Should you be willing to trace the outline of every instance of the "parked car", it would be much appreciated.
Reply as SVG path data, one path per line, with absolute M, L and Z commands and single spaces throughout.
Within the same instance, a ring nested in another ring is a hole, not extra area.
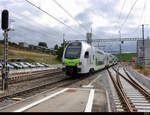
M 3 66 L 0 62 L 0 69 L 2 69 L 2 65 Z
M 20 66 L 22 67 L 20 68 L 24 68 L 24 66 L 17 62 L 16 64 Z
M 18 63 L 14 63 L 19 66 L 21 67 L 19 68 L 24 68 L 22 65 L 17 62 Z
M 34 65 L 36 67 L 41 67 L 34 62 L 30 64 Z
M 2 68 L 2 64 L 0 62 L 0 68 Z
M 40 67 L 44 67 L 45 66 L 39 63 L 35 63 Z
M 35 62 L 31 64 L 35 65 L 37 67 L 41 67 L 41 65 L 40 65 Z
M 8 63 L 7 62 L 7 66 L 9 70 L 12 69 L 14 69 L 14 66 L 13 66 Z M 0 68 L 1 70 L 3 66 L 0 62 Z
M 14 66 L 13 66 L 8 63 L 7 65 L 8 69 L 14 69 Z
M 22 62 L 27 65 L 31 68 L 34 68 L 36 66 L 34 65 L 33 65 L 27 62 Z
M 16 69 L 20 69 L 23 68 L 23 67 L 15 63 L 8 63 Z
M 28 68 L 29 66 L 24 64 L 23 62 L 18 62 L 17 64 L 22 66 L 24 68 Z
M 44 63 L 39 63 L 42 65 L 44 65 L 44 67 L 49 67 L 49 65 Z

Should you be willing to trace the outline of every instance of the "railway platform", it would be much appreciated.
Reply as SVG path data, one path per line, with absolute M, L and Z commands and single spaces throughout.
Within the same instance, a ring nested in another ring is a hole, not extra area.
M 6 106 L 7 107 L 1 109 L 0 112 L 110 112 L 109 103 L 109 99 L 107 98 L 108 96 L 106 91 L 102 89 L 84 88 L 60 88 L 62 89 L 58 89 L 58 90 L 41 93 L 40 95 L 34 96 L 24 100 L 20 101 L 17 103 L 12 105 Z

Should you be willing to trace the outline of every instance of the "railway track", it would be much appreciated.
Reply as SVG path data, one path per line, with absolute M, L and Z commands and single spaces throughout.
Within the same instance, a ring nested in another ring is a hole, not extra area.
M 50 75 L 62 73 L 61 69 L 55 69 L 51 70 L 45 70 L 41 71 L 31 72 L 21 74 L 17 74 L 11 75 L 8 79 L 8 85 L 17 83 L 31 80 L 38 79 L 43 78 L 41 77 L 46 77 Z M 2 79 L 0 79 L 0 86 L 2 86 Z
M 16 97 L 18 98 L 22 98 L 20 99 L 24 100 L 29 97 L 36 95 L 37 95 L 48 90 L 48 91 L 57 89 L 61 87 L 65 87 L 76 83 L 80 81 L 81 83 L 82 81 L 83 80 L 91 76 L 86 75 L 77 77 L 78 78 L 72 78 L 68 76 L 65 76 L 65 74 L 59 74 L 61 75 L 56 75 L 58 76 L 54 78 L 54 77 L 51 79 L 48 80 L 50 81 L 45 84 L 39 84 L 38 86 L 29 88 L 25 90 L 10 94 L 6 95 L 0 97 L 0 110 L 1 110 L 7 106 L 8 105 L 16 103 L 16 101 L 12 100 L 12 99 Z
M 116 110 L 120 111 L 137 112 L 150 112 L 150 92 L 148 91 L 142 86 L 134 80 L 130 74 L 126 71 L 125 67 L 119 67 L 116 69 L 111 69 L 111 72 L 109 69 L 108 72 L 109 74 L 118 94 L 118 97 L 115 97 L 115 101 L 117 106 L 116 105 Z M 115 72 L 115 74 L 111 74 L 114 72 Z
M 52 77 L 51 77 L 47 83 L 42 83 L 36 86 L 28 88 L 24 90 L 18 91 L 14 93 L 8 94 L 1 96 L 0 97 L 0 108 L 4 106 L 8 105 L 12 103 L 15 103 L 16 101 L 12 99 L 15 98 L 21 98 L 19 99 L 23 100 L 29 97 L 40 93 L 41 92 L 45 91 L 46 90 L 54 88 L 56 86 L 58 86 L 62 84 L 61 82 L 62 82 L 68 79 L 69 78 L 65 76 L 61 74 L 62 75 L 58 75 L 54 77 L 56 78 Z

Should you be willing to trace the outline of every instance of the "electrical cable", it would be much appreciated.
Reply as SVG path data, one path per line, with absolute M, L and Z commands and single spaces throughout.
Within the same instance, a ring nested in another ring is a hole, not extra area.
M 125 4 L 126 4 L 126 0 L 124 0 L 123 4 L 121 8 L 120 13 L 118 18 L 118 22 L 120 22 L 121 17 L 121 13 L 124 8 Z
M 40 32 L 42 31 L 36 31 L 39 33 L 45 36 L 46 33 L 47 37 L 55 37 L 56 38 L 58 36 L 51 35 L 48 33 L 44 31 L 44 33 Z M 25 23 L 26 22 L 22 20 L 22 21 L 20 22 L 25 24 L 23 25 L 27 25 L 27 23 Z M 14 13 L 15 14 L 16 14 L 15 11 L 11 10 L 10 12 Z M 14 16 L 16 19 L 21 20 L 19 18 Z M 31 26 L 29 26 L 25 28 L 27 28 Z M 28 18 L 30 19 L 29 16 Z M 21 26 L 24 27 L 26 26 Z M 38 23 L 37 21 L 36 23 Z M 40 23 L 39 22 L 39 24 L 40 24 Z M 30 29 L 31 28 L 29 28 L 29 29 Z
M 143 9 L 140 16 L 138 25 L 136 30 L 131 33 L 133 36 L 133 32 L 134 34 L 137 30 L 138 32 L 139 27 L 140 29 L 142 19 L 143 19 L 145 8 L 146 10 L 146 6 L 147 0 L 144 1 Z M 130 35 L 130 34 L 129 33 L 129 35 Z
M 83 28 L 86 33 L 88 30 L 85 30 L 87 29 L 83 27 L 71 14 L 63 7 L 61 7 L 63 6 L 59 4 L 56 0 L 51 0 L 56 4 L 65 12 L 74 20 L 77 24 L 81 26 L 82 30 Z
M 38 9 L 44 13 L 51 17 L 58 22 L 64 25 L 69 28 L 73 31 L 83 36 L 84 37 L 86 36 L 84 35 L 83 35 L 78 32 L 72 28 L 68 25 L 58 19 L 47 12 L 43 10 L 34 4 L 27 0 L 24 0 L 27 2 L 31 5 Z
M 135 1 L 130 10 L 126 18 L 125 17 L 125 21 L 121 24 L 120 28 L 120 32 L 121 30 L 128 19 L 129 16 L 131 12 L 136 4 L 138 0 L 135 0 Z

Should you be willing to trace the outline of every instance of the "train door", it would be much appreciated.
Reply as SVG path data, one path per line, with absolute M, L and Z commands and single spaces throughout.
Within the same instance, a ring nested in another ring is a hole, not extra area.
M 84 57 L 86 69 L 84 70 L 87 72 L 89 72 L 90 64 L 90 60 L 89 51 L 86 51 Z
M 90 68 L 93 69 L 94 72 L 95 62 L 95 55 L 94 57 L 95 53 L 94 55 L 94 49 L 92 47 L 90 54 Z

